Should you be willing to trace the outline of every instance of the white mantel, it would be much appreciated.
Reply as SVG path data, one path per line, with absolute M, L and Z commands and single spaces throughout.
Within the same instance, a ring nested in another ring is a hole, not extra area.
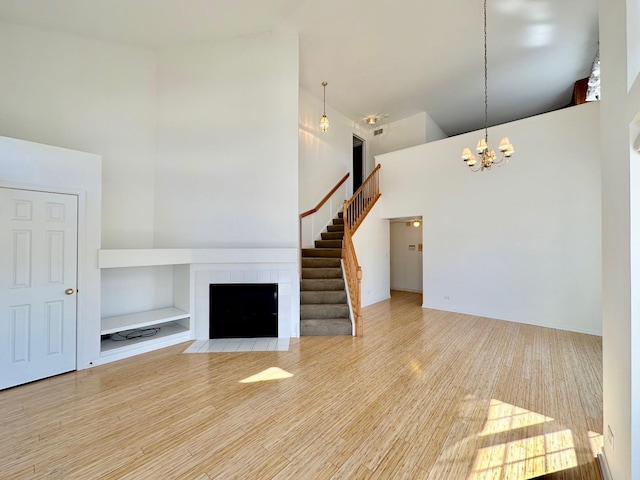
M 209 339 L 209 285 L 215 283 L 274 283 L 278 285 L 278 336 L 282 338 L 299 337 L 299 285 L 298 248 L 208 248 L 206 249 L 134 249 L 100 250 L 98 258 L 99 269 L 114 268 L 171 265 L 189 265 L 190 274 L 189 289 L 191 323 L 193 327 L 192 332 L 195 339 Z
M 298 263 L 298 250 L 294 248 L 204 248 L 202 249 L 116 249 L 112 250 L 104 249 L 99 251 L 98 263 L 99 268 L 109 268 L 139 266 L 149 266 L 206 263 L 238 263 L 242 264 L 261 263 Z

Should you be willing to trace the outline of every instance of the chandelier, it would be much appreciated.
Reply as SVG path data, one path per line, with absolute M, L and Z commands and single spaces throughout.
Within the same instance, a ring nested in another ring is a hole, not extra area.
M 484 0 L 484 98 L 485 116 L 484 137 L 479 140 L 476 146 L 476 150 L 480 158 L 478 159 L 474 156 L 469 148 L 464 148 L 462 152 L 462 158 L 472 171 L 477 172 L 485 169 L 489 169 L 494 165 L 498 165 L 504 160 L 508 161 L 509 157 L 515 152 L 507 137 L 504 137 L 500 140 L 498 149 L 501 154 L 499 159 L 494 150 L 491 150 L 488 145 L 488 94 L 487 55 L 487 0 Z M 478 160 L 481 163 L 477 166 Z
M 320 121 L 320 127 L 322 132 L 326 132 L 328 130 L 329 126 L 329 120 L 327 116 L 326 115 L 326 90 L 327 82 L 323 81 L 321 85 L 323 86 L 323 114 Z

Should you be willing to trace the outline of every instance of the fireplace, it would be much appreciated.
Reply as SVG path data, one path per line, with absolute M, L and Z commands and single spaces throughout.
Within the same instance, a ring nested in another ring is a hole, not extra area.
M 195 326 L 195 338 L 199 340 L 210 340 L 210 284 L 277 284 L 277 324 L 277 338 L 299 338 L 300 295 L 299 290 L 299 251 L 295 248 L 248 248 L 246 249 L 210 249 L 196 250 L 191 259 L 190 278 L 190 307 L 191 319 Z
M 278 284 L 266 283 L 217 283 L 209 285 L 209 339 L 226 338 L 278 337 Z

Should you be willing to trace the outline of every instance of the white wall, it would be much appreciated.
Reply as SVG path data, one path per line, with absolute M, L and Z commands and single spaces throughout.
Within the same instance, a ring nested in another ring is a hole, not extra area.
M 425 113 L 426 142 L 430 142 L 443 139 L 449 137 L 432 118 L 431 116 Z
M 422 292 L 422 251 L 418 248 L 422 242 L 422 229 L 423 225 L 421 222 L 420 227 L 414 227 L 411 222 L 392 222 L 390 228 L 390 289 L 414 292 Z M 409 247 L 413 245 L 413 249 Z
M 446 138 L 447 136 L 431 117 L 425 111 L 409 117 L 385 124 L 378 124 L 368 130 L 367 135 L 369 146 L 366 153 L 367 159 L 367 172 L 372 171 L 376 164 L 375 156 L 403 149 Z M 374 137 L 374 130 L 382 129 L 383 133 Z
M 330 122 L 328 132 L 321 132 L 319 125 L 319 121 L 323 113 L 323 100 L 312 95 L 304 89 L 300 89 L 299 118 L 298 132 L 299 136 L 299 209 L 300 213 L 314 208 L 318 203 L 346 173 L 352 173 L 353 139 L 354 130 L 352 121 L 329 106 L 325 109 Z M 345 194 L 350 196 L 352 192 L 352 175 L 347 181 L 347 190 Z
M 154 51 L 105 42 L 64 33 L 9 24 L 0 24 L 0 63 L 3 67 L 0 77 L 0 90 L 9 93 L 0 96 L 0 134 L 50 145 L 95 153 L 102 156 L 102 248 L 149 248 L 153 246 L 156 106 L 156 57 Z M 138 305 L 134 298 L 148 298 L 154 296 L 158 280 L 147 272 L 129 272 L 129 282 L 137 287 L 124 298 L 120 290 L 109 288 L 117 282 L 117 271 L 103 272 L 105 283 L 102 292 L 103 315 L 108 315 L 115 310 L 134 311 Z M 88 335 L 84 339 L 92 348 L 99 337 L 99 322 L 92 336 Z
M 629 90 L 636 80 L 640 71 L 640 32 L 638 28 L 640 24 L 640 0 L 626 0 L 626 29 L 627 39 L 626 44 L 627 74 L 627 86 Z
M 128 314 L 134 312 L 140 312 L 173 306 L 173 266 L 135 267 L 103 269 L 102 274 L 102 300 L 101 317 L 108 317 Z
M 0 136 L 0 185 L 8 187 L 41 190 L 78 195 L 78 280 L 77 361 L 78 369 L 84 368 L 100 357 L 100 272 L 97 266 L 97 252 L 100 247 L 101 225 L 101 160 L 99 156 Z
M 640 86 L 635 80 L 638 69 L 638 35 L 624 28 L 637 29 L 638 2 L 634 0 L 599 1 L 600 26 L 601 88 L 602 92 L 601 113 L 602 172 L 603 310 L 603 335 L 604 451 L 614 480 L 628 480 L 640 478 L 640 336 L 640 290 L 638 286 L 640 278 L 640 194 L 640 157 L 630 149 L 640 129 L 637 120 L 640 109 Z M 613 447 L 607 440 L 608 427 L 612 430 L 615 439 Z
M 103 207 L 102 248 L 132 248 L 153 246 L 153 195 L 155 143 L 155 54 L 151 51 L 51 31 L 0 23 L 0 64 L 3 70 L 0 79 L 0 134 L 7 136 L 102 155 Z
M 425 111 L 421 113 L 394 122 L 376 125 L 370 132 L 371 154 L 375 156 L 426 143 L 448 137 Z M 373 136 L 373 130 L 383 128 L 383 133 L 377 136 Z
M 158 151 L 155 200 L 155 247 L 292 247 L 298 244 L 298 134 L 298 43 L 296 35 L 279 32 L 265 34 L 219 43 L 210 43 L 165 49 L 158 53 Z
M 311 247 L 325 227 L 342 208 L 343 201 L 351 196 L 353 189 L 353 170 L 352 166 L 354 125 L 352 121 L 329 106 L 325 107 L 330 123 L 328 131 L 322 132 L 319 126 L 319 120 L 323 113 L 323 100 L 312 95 L 304 89 L 300 89 L 299 105 L 298 148 L 299 183 L 299 213 L 313 209 L 346 173 L 350 174 L 349 178 L 322 208 L 314 214 L 306 217 L 301 222 L 303 247 Z
M 362 268 L 361 301 L 362 308 L 386 299 L 390 297 L 390 260 L 389 256 L 390 244 L 390 232 L 389 221 L 382 218 L 380 198 L 353 236 L 353 241 L 359 264 Z M 367 326 L 365 318 L 365 336 Z
M 490 142 L 497 142 L 500 136 L 508 136 L 515 145 L 516 154 L 507 166 L 486 172 L 471 173 L 460 158 L 461 149 L 467 145 L 474 147 L 481 132 L 454 137 L 377 157 L 381 165 L 381 183 L 380 216 L 388 219 L 420 214 L 424 219 L 423 242 L 423 299 L 425 307 L 597 334 L 601 332 L 600 309 L 601 269 L 600 214 L 600 172 L 598 132 L 598 104 L 588 104 L 490 128 Z

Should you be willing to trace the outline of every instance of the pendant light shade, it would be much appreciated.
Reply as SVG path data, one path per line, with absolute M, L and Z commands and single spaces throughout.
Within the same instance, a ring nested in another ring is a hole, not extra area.
M 326 114 L 323 114 L 323 115 L 320 121 L 320 125 L 321 131 L 325 132 L 328 130 L 329 126 L 330 123 Z

